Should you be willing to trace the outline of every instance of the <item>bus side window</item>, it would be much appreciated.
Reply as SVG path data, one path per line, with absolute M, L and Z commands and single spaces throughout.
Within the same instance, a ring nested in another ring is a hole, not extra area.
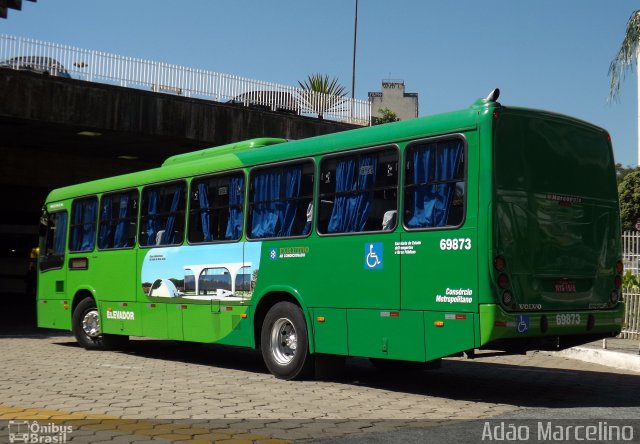
M 73 252 L 88 252 L 94 249 L 96 234 L 97 212 L 97 198 L 94 197 L 79 199 L 73 201 L 71 214 L 71 228 L 70 235 L 69 250 Z
M 185 191 L 186 187 L 184 182 L 180 182 L 158 186 L 147 187 L 143 189 L 139 234 L 139 242 L 141 246 L 179 245 L 183 242 L 185 221 Z
M 191 184 L 191 200 L 189 214 L 189 221 L 188 242 L 193 243 L 224 241 L 235 241 L 240 239 L 242 235 L 245 180 L 243 172 L 231 175 L 217 176 L 194 180 Z
M 418 142 L 410 145 L 406 151 L 406 167 L 404 197 L 404 224 L 409 229 L 417 229 L 459 226 L 463 222 L 465 198 L 465 181 L 464 142 L 461 137 L 432 141 Z
M 40 271 L 45 271 L 57 268 L 61 268 L 64 262 L 65 244 L 67 221 L 67 215 L 66 211 L 50 213 L 47 218 L 47 224 L 44 236 L 41 240 L 39 263 Z
M 287 164 L 270 168 L 261 168 L 252 170 L 250 177 L 249 217 L 248 224 L 250 228 L 249 237 L 254 239 L 303 236 L 308 235 L 311 228 L 313 209 L 312 203 L 313 199 L 314 169 L 313 163 L 308 161 L 291 164 Z
M 396 227 L 398 175 L 398 151 L 392 147 L 343 156 L 330 156 L 321 162 L 320 202 L 318 231 L 323 234 L 361 232 L 390 231 Z
M 107 194 L 103 195 L 100 202 L 100 219 L 98 233 L 98 249 L 109 249 L 130 248 L 135 245 L 135 237 L 137 218 L 137 214 L 138 190 L 127 191 L 127 192 Z

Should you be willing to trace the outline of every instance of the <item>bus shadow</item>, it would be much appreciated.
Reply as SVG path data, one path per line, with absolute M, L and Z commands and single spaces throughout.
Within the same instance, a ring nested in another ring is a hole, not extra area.
M 640 375 L 620 374 L 613 368 L 608 372 L 513 365 L 479 360 L 444 359 L 442 369 L 403 373 L 391 372 L 382 372 L 372 368 L 362 367 L 356 371 L 349 369 L 352 377 L 357 377 L 357 384 L 378 389 L 459 400 L 511 405 L 522 407 L 565 408 L 588 407 L 640 407 L 640 398 L 634 395 L 640 390 Z
M 511 405 L 520 407 L 565 408 L 588 407 L 640 407 L 640 397 L 633 395 L 640 390 L 640 375 L 622 374 L 612 368 L 609 372 L 506 364 L 493 361 L 452 359 L 444 359 L 441 369 L 417 371 L 404 370 L 388 371 L 378 370 L 365 358 L 349 358 L 345 369 L 336 377 L 321 383 L 328 384 L 345 384 L 395 392 L 464 401 Z M 135 339 L 126 350 L 118 352 L 150 359 L 166 360 L 269 375 L 259 351 L 236 347 L 150 339 Z M 76 342 L 60 341 L 56 345 L 76 347 Z
M 3 326 L 0 330 L 0 338 L 35 338 L 40 339 L 60 337 L 73 337 L 71 332 L 60 330 L 39 328 L 28 326 L 13 326 L 9 327 Z
M 126 347 L 115 352 L 152 359 L 163 360 L 215 367 L 233 370 L 261 373 L 269 373 L 262 360 L 260 352 L 247 348 L 168 340 L 136 338 L 130 341 Z M 80 347 L 71 337 L 72 341 L 59 341 L 56 345 L 71 347 Z

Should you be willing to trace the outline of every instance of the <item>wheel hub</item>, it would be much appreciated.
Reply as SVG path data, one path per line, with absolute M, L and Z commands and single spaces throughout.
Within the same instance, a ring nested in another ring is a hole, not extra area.
M 297 334 L 293 324 L 288 318 L 279 318 L 273 325 L 271 332 L 271 352 L 276 362 L 281 365 L 287 365 L 293 360 L 297 347 Z
M 90 338 L 94 339 L 100 336 L 100 324 L 99 317 L 97 309 L 93 309 L 86 312 L 82 320 L 82 328 L 85 334 Z

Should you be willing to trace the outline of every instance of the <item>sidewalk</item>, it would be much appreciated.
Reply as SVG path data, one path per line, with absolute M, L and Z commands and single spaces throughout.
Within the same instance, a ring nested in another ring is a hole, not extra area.
M 606 349 L 604 349 L 602 340 L 596 341 L 554 353 L 561 356 L 625 370 L 630 370 L 640 373 L 640 340 L 633 339 L 606 338 Z

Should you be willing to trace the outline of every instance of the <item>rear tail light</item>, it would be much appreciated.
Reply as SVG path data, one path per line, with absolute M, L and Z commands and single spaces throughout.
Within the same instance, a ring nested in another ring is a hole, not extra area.
M 616 289 L 620 289 L 622 285 L 622 279 L 621 277 L 617 275 L 614 279 L 614 285 Z
M 506 270 L 506 260 L 501 256 L 495 256 L 493 263 L 495 270 L 499 273 L 497 277 L 497 283 L 500 289 L 503 290 L 502 295 L 502 301 L 503 305 L 508 307 L 512 305 L 513 301 L 513 295 L 509 288 L 510 284 L 510 280 L 508 276 L 504 271 Z
M 623 273 L 624 267 L 623 262 L 619 260 L 619 261 L 616 262 L 616 273 L 621 274 Z
M 619 293 L 617 290 L 613 290 L 610 296 L 610 301 L 612 305 L 616 305 L 619 300 Z
M 507 290 L 503 292 L 502 299 L 504 305 L 506 306 L 510 306 L 513 301 L 513 296 L 511 292 L 512 291 Z
M 499 275 L 498 280 L 498 285 L 503 289 L 507 289 L 509 285 L 509 279 L 507 275 L 503 273 Z

